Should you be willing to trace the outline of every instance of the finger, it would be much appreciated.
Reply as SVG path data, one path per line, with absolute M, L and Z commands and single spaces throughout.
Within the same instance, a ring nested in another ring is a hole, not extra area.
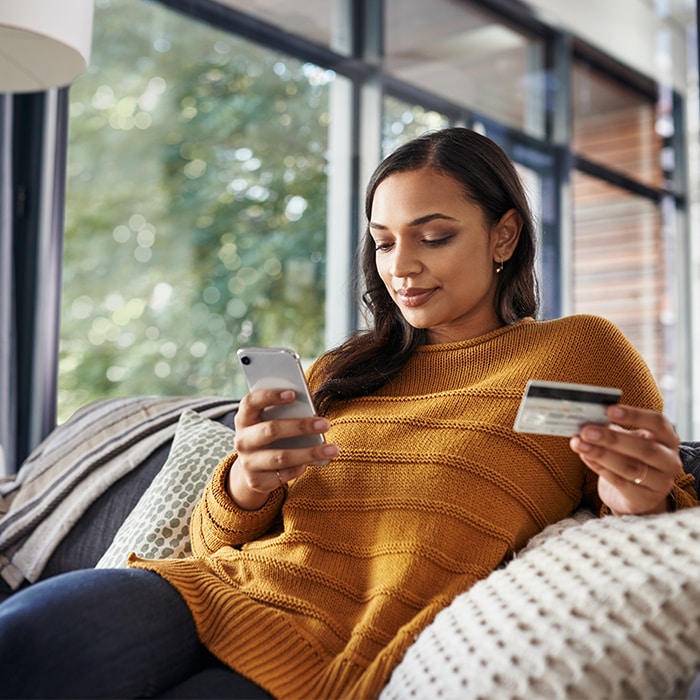
M 295 392 L 288 389 L 282 390 L 259 390 L 248 393 L 241 400 L 234 421 L 235 426 L 237 430 L 260 423 L 263 410 L 270 406 L 289 404 L 295 400 Z
M 615 471 L 619 471 L 629 465 L 633 469 L 629 475 L 621 474 L 633 479 L 637 471 L 635 467 L 640 463 L 656 465 L 665 463 L 668 458 L 669 450 L 661 443 L 634 432 L 625 431 L 613 426 L 608 427 L 595 425 L 587 425 L 582 428 L 579 436 L 580 440 L 579 451 L 611 468 L 618 467 Z
M 678 445 L 674 439 L 671 446 L 661 441 L 649 429 L 626 430 L 614 425 L 608 427 L 590 424 L 583 427 L 579 436 L 580 440 L 575 451 L 585 454 L 628 479 L 633 480 L 638 477 L 642 465 L 646 465 L 665 474 L 675 476 L 682 468 L 678 450 Z
M 574 438 L 572 447 L 579 455 L 584 463 L 588 467 L 602 478 L 606 479 L 620 489 L 637 489 L 641 488 L 651 491 L 668 491 L 673 480 L 665 470 L 654 468 L 648 464 L 627 458 L 614 453 L 612 454 L 595 450 L 588 452 L 581 451 L 581 445 Z M 598 452 L 598 457 L 594 456 L 594 452 Z
M 246 458 L 245 475 L 247 485 L 255 491 L 269 491 L 302 475 L 310 464 L 325 463 L 339 454 L 339 448 L 332 443 L 310 448 L 261 450 L 250 455 Z
M 616 513 L 639 513 L 662 512 L 667 508 L 667 497 L 673 486 L 674 478 L 682 469 L 679 453 L 679 439 L 670 421 L 661 414 L 628 406 L 609 407 L 607 414 L 611 421 L 617 421 L 629 427 L 624 428 L 614 423 L 609 426 L 587 425 L 570 442 L 571 448 L 578 453 L 584 463 L 599 476 L 598 490 L 602 500 Z
M 570 443 L 573 450 L 578 453 L 584 463 L 600 476 L 607 478 L 612 474 L 632 486 L 667 492 L 671 489 L 675 476 L 681 468 L 680 459 L 678 455 L 659 443 L 639 436 L 612 430 L 610 435 L 605 431 L 598 432 L 582 430 L 582 436 L 573 438 Z M 599 444 L 582 440 L 584 433 L 592 440 L 591 435 L 601 435 Z M 645 449 L 627 446 L 631 439 L 644 444 Z
M 659 513 L 667 511 L 671 502 L 669 498 L 673 485 L 673 479 L 661 472 L 653 470 L 643 465 L 635 478 L 631 480 L 622 477 L 615 473 L 602 468 L 599 470 L 598 491 L 602 501 L 616 514 L 641 514 Z
M 310 464 L 327 461 L 336 457 L 339 453 L 339 447 L 334 444 L 323 444 L 318 446 L 292 449 L 273 449 L 261 451 L 258 456 L 265 460 L 266 469 L 273 473 L 277 471 L 285 472 L 289 475 L 295 470 L 299 468 L 303 469 Z
M 606 413 L 611 422 L 634 427 L 639 430 L 646 431 L 649 435 L 677 452 L 680 443 L 680 439 L 672 424 L 666 416 L 657 412 L 625 405 L 620 404 L 608 407 Z
M 308 469 L 308 462 L 294 467 L 282 468 L 278 469 L 273 472 L 271 471 L 266 473 L 271 477 L 273 489 L 288 483 L 294 479 L 302 475 Z
M 294 478 L 303 474 L 306 469 L 306 464 L 293 464 L 285 466 L 289 459 L 282 455 L 276 460 L 274 451 L 261 451 L 246 458 L 245 462 L 239 458 L 235 466 L 238 468 L 237 478 L 238 482 L 242 481 L 247 489 L 254 492 L 267 494 Z
M 651 469 L 645 466 L 641 470 L 635 479 L 629 479 L 621 476 L 617 473 L 599 466 L 599 476 L 612 484 L 621 491 L 625 492 L 631 496 L 641 496 L 645 498 L 648 494 L 657 492 L 654 483 L 658 478 Z M 649 492 L 643 495 L 642 491 Z
M 327 419 L 320 417 L 307 417 L 301 418 L 262 420 L 236 432 L 234 442 L 237 452 L 250 452 L 267 448 L 273 443 L 280 439 L 296 437 L 304 435 L 323 434 L 329 429 L 330 425 Z

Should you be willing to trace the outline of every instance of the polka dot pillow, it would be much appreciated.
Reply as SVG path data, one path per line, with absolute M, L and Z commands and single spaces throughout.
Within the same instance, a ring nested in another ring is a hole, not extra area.
M 132 551 L 141 557 L 153 559 L 182 558 L 190 555 L 189 521 L 195 504 L 200 497 L 214 469 L 223 458 L 234 450 L 234 431 L 221 424 L 203 417 L 188 408 L 181 414 L 168 458 L 161 469 L 117 532 L 112 543 L 97 564 L 97 568 L 118 568 L 126 566 L 127 557 Z

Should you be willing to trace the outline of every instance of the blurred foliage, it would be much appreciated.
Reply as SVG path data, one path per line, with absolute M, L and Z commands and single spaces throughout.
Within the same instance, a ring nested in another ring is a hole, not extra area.
M 303 358 L 313 359 L 324 350 L 324 319 L 329 93 L 333 72 L 278 53 L 179 14 L 159 3 L 142 0 L 96 0 L 93 47 L 89 69 L 71 87 L 63 293 L 58 408 L 60 422 L 89 401 L 109 396 L 214 394 L 238 397 L 246 391 L 234 359 L 236 348 L 246 345 L 283 345 L 295 348 Z M 447 125 L 443 115 L 387 97 L 382 132 L 384 153 L 424 131 Z
M 333 73 L 279 54 L 183 16 L 159 4 L 142 0 L 98 0 L 95 13 L 93 49 L 89 69 L 71 87 L 70 128 L 59 385 L 59 421 L 90 400 L 108 396 L 210 394 L 240 396 L 245 390 L 233 358 L 241 345 L 289 345 L 309 359 L 323 351 L 326 228 L 328 93 Z
M 422 105 L 409 104 L 390 96 L 386 96 L 383 101 L 383 107 L 384 111 L 382 129 L 382 152 L 385 156 L 399 146 L 427 131 L 441 129 L 449 126 L 449 121 L 446 116 L 435 111 L 426 109 Z

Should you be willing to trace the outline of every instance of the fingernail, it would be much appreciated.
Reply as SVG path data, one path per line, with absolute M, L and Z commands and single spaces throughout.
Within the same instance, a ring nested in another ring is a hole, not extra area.
M 292 400 L 296 397 L 294 391 L 290 390 L 285 390 L 280 393 L 280 398 L 284 400 Z
M 328 430 L 330 426 L 329 422 L 323 418 L 319 418 L 314 421 L 313 425 L 313 429 L 320 432 L 324 432 Z
M 582 432 L 582 436 L 587 440 L 596 441 L 602 439 L 602 432 L 600 429 L 592 427 L 586 427 Z
M 608 415 L 610 418 L 617 419 L 621 419 L 625 416 L 625 411 L 621 406 L 614 405 L 609 408 Z
M 586 443 L 582 440 L 580 436 L 576 435 L 570 438 L 569 444 L 571 449 L 577 452 L 586 452 L 590 450 L 591 446 Z
M 339 453 L 339 449 L 337 445 L 330 444 L 323 447 L 323 452 L 324 456 L 331 458 L 336 457 Z

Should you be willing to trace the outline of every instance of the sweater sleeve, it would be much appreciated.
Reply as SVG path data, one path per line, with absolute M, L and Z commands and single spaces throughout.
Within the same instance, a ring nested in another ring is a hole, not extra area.
M 591 349 L 591 356 L 606 369 L 606 383 L 610 386 L 617 386 L 623 389 L 622 402 L 636 406 L 663 412 L 663 401 L 651 372 L 641 356 L 618 327 L 605 319 L 591 316 L 585 318 L 592 323 L 594 331 L 592 337 L 597 340 L 596 350 Z M 693 486 L 694 480 L 693 476 L 682 472 L 677 475 L 670 497 L 675 510 L 699 505 L 698 498 Z M 597 475 L 589 471 L 585 478 L 583 504 L 602 515 L 608 514 L 607 508 L 601 501 L 597 492 Z M 610 357 L 615 357 L 617 361 L 613 363 L 604 361 Z M 632 429 L 636 426 L 623 426 Z
M 228 474 L 237 456 L 235 453 L 225 458 L 216 468 L 202 496 L 195 506 L 190 523 L 192 552 L 199 557 L 208 555 L 225 546 L 239 546 L 264 534 L 274 522 L 286 495 L 286 487 L 280 487 L 271 493 L 266 503 L 259 509 L 250 511 L 239 508 L 229 495 L 226 486 Z
M 696 506 L 700 505 L 697 494 L 694 487 L 695 480 L 693 475 L 683 472 L 676 477 L 673 489 L 670 495 L 674 503 L 677 510 Z

